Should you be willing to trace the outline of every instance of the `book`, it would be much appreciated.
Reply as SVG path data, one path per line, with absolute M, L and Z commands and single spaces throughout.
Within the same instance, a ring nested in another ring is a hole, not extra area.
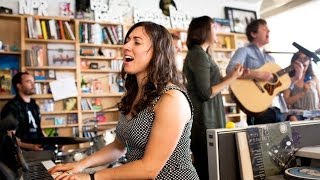
M 12 75 L 12 71 L 8 69 L 0 69 L 0 94 L 11 94 L 11 83 Z
M 216 32 L 223 32 L 227 33 L 231 32 L 230 21 L 229 19 L 217 18 L 213 18 L 216 29 Z
M 64 30 L 63 25 L 63 24 L 62 20 L 58 20 L 59 25 L 59 29 L 62 41 L 63 40 L 65 40 L 66 39 Z
M 75 36 L 73 32 L 69 23 L 70 22 L 65 21 L 64 24 L 65 22 L 66 29 L 71 39 L 71 40 L 75 40 Z
M 48 38 L 48 33 L 47 35 L 48 31 L 47 33 L 46 21 L 44 20 L 39 21 L 41 22 L 42 31 L 43 37 L 43 39 L 47 40 Z
M 77 99 L 75 98 L 69 98 L 67 99 L 63 99 L 63 106 L 65 111 L 67 111 L 76 110 L 77 108 L 76 109 L 77 103 Z
M 254 126 L 247 128 L 247 133 L 248 145 L 250 150 L 250 154 L 252 165 L 254 179 L 263 179 L 268 176 L 277 175 L 285 169 L 288 165 L 294 153 L 294 146 L 292 136 L 290 123 L 288 121 L 286 122 L 274 123 Z

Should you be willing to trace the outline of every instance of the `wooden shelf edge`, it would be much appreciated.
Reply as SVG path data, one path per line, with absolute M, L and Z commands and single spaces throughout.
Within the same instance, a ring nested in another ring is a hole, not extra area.
M 33 39 L 27 38 L 24 40 L 28 43 L 53 43 L 60 44 L 58 43 L 65 44 L 75 44 L 76 41 L 74 40 L 61 40 L 47 39 L 48 40 L 42 39 Z
M 76 110 L 72 110 L 74 111 L 61 111 L 47 112 L 40 112 L 41 115 L 52 115 L 67 114 L 74 114 L 79 112 Z
M 82 93 L 81 96 L 83 98 L 99 97 L 116 97 L 121 96 L 125 93 L 119 92 L 121 93 L 109 93 L 97 94 L 87 93 L 89 94 Z
M 0 94 L 0 100 L 9 100 L 15 97 L 15 95 L 9 94 Z
M 76 70 L 76 67 L 66 66 L 48 66 L 36 67 L 26 66 L 24 67 L 28 70 L 37 70 L 46 69 L 51 70 L 49 69 L 56 70 Z
M 124 46 L 122 45 L 107 44 L 94 44 L 84 43 L 80 43 L 80 46 L 87 47 L 99 47 L 114 48 L 121 48 Z
M 74 127 L 78 127 L 78 124 L 65 124 L 63 125 L 45 125 L 41 126 L 42 129 L 51 128 L 67 128 Z
M 111 109 L 97 111 L 91 110 L 83 110 L 80 112 L 84 113 L 88 113 L 86 114 L 91 113 L 100 112 L 98 113 L 103 112 L 116 112 L 120 110 L 117 108 L 109 108 Z
M 87 69 L 85 70 L 81 70 L 81 73 L 120 73 L 120 71 L 118 70 L 110 70 L 112 69 L 108 70 L 96 69 Z
M 80 56 L 81 59 L 98 60 L 112 60 L 121 59 L 116 57 L 111 57 L 97 56 Z
M 229 117 L 240 117 L 242 115 L 240 113 L 236 113 L 234 114 L 230 113 L 229 115 L 227 112 L 226 116 Z
M 100 122 L 99 121 L 98 126 L 101 125 L 101 126 L 106 125 L 117 125 L 118 121 L 108 121 L 106 122 Z M 83 124 L 83 126 L 93 126 L 96 124 L 92 123 L 86 123 L 88 124 Z
M 21 52 L 9 51 L 0 51 L 0 55 L 21 55 Z

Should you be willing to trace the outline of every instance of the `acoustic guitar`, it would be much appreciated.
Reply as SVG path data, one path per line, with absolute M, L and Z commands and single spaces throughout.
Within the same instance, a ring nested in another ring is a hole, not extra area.
M 275 63 L 267 63 L 255 71 L 265 71 L 273 73 L 273 79 L 270 81 L 259 81 L 255 79 L 238 79 L 230 85 L 230 89 L 233 96 L 236 102 L 239 106 L 244 112 L 254 114 L 258 114 L 266 110 L 271 104 L 274 97 L 279 93 L 290 87 L 291 79 L 287 73 L 293 70 L 293 66 L 291 65 L 283 69 Z

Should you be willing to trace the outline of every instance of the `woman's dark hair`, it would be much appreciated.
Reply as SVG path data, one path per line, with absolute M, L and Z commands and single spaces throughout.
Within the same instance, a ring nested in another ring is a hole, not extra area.
M 29 73 L 27 72 L 19 72 L 13 76 L 12 80 L 12 84 L 17 95 L 18 93 L 18 89 L 17 84 L 21 84 L 22 82 L 22 76 L 25 75 L 29 75 Z
M 151 41 L 153 50 L 153 54 L 150 62 L 147 68 L 147 72 L 146 83 L 142 89 L 142 93 L 143 95 L 137 104 L 133 108 L 133 116 L 135 116 L 142 110 L 148 107 L 155 98 L 161 94 L 161 92 L 169 82 L 170 82 L 184 89 L 184 87 L 181 81 L 182 73 L 178 72 L 175 63 L 175 53 L 171 35 L 167 29 L 160 25 L 156 24 L 152 22 L 140 22 L 133 25 L 129 30 L 126 35 L 125 39 L 125 43 L 127 42 L 128 38 L 132 31 L 138 27 L 143 27 L 146 33 Z M 137 82 L 136 75 L 132 74 L 127 74 L 122 68 L 121 75 L 125 82 L 126 92 L 119 105 L 120 111 L 125 115 L 129 113 L 135 99 L 137 95 L 138 90 L 138 86 Z
M 267 24 L 266 20 L 262 19 L 256 19 L 258 20 L 253 20 L 252 22 L 247 25 L 246 29 L 246 33 L 247 39 L 250 41 L 248 42 L 252 42 L 254 39 L 254 37 L 252 37 L 251 33 L 257 33 L 260 25 L 265 25 Z
M 202 45 L 206 41 L 211 38 L 211 24 L 214 23 L 213 19 L 207 16 L 202 16 L 200 17 L 194 18 L 191 22 L 188 29 L 187 44 L 188 49 L 189 49 L 194 45 Z
M 307 71 L 306 69 L 305 78 L 311 77 L 313 78 L 315 76 L 312 66 L 311 58 L 309 57 L 308 57 L 310 62 Z M 294 54 L 291 59 L 291 64 L 292 64 L 299 59 L 299 58 L 302 53 L 299 51 L 295 53 Z M 289 76 L 292 77 L 295 75 L 295 70 L 293 70 L 289 72 Z

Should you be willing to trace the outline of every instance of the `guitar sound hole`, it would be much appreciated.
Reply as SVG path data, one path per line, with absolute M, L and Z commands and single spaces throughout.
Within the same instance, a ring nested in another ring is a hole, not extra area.
M 268 81 L 273 84 L 277 82 L 278 82 L 278 75 L 277 77 L 274 73 L 273 76 L 272 80 Z

